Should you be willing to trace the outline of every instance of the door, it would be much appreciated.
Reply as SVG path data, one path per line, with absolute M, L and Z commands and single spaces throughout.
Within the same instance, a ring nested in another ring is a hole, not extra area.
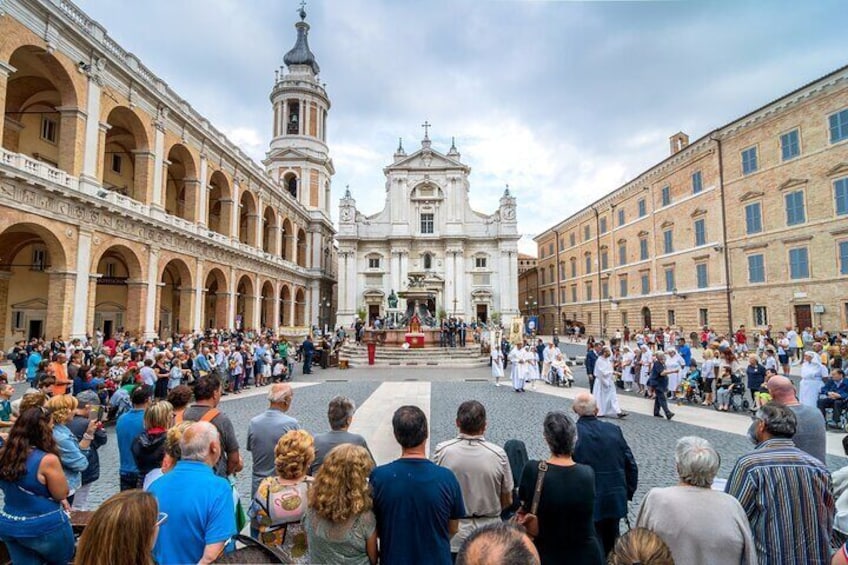
M 810 305 L 794 305 L 795 317 L 795 323 L 799 330 L 809 327 L 813 328 L 812 322 L 811 309 Z
M 114 329 L 112 320 L 103 320 L 103 333 L 105 340 L 111 337 Z
M 373 324 L 374 320 L 380 316 L 380 306 L 372 304 L 373 305 L 369 305 L 369 324 Z
M 43 320 L 29 320 L 29 328 L 28 339 L 36 338 L 39 339 L 43 338 Z
M 488 306 L 484 304 L 478 304 L 476 307 L 476 314 L 477 320 L 481 323 L 486 324 L 487 322 Z
M 643 328 L 651 328 L 651 313 L 649 307 L 643 307 L 641 311 L 643 323 Z

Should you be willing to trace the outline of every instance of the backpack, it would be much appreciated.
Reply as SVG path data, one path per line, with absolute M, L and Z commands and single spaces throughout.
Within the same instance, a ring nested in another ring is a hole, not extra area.
M 211 408 L 197 421 L 201 422 L 205 422 L 209 423 L 220 414 L 219 410 L 215 408 Z M 181 424 L 184 420 L 184 412 L 175 415 L 175 424 Z
M 520 503 L 518 496 L 518 487 L 524 467 L 529 459 L 527 453 L 526 446 L 524 442 L 520 440 L 510 439 L 504 445 L 504 450 L 509 461 L 513 479 L 514 486 L 513 491 L 513 501 L 512 505 L 502 511 L 501 516 L 503 520 L 507 519 L 511 516 L 518 510 Z

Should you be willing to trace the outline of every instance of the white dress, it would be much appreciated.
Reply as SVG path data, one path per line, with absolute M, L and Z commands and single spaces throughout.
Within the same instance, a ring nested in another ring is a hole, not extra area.
M 820 362 L 816 363 L 814 358 L 814 362 L 804 362 L 801 367 L 801 378 L 798 397 L 801 404 L 817 408 L 817 402 L 823 384 L 822 377 L 822 366 Z
M 534 367 L 537 367 L 537 356 L 534 350 L 524 349 L 520 353 L 520 360 L 519 371 L 521 374 L 522 381 L 525 383 L 529 382 L 534 379 Z
M 492 376 L 498 378 L 504 377 L 503 359 L 503 355 L 502 351 L 498 348 L 493 348 L 491 353 L 492 365 Z
M 679 385 L 681 378 L 680 374 L 681 364 L 681 359 L 677 354 L 673 357 L 669 355 L 666 359 L 666 370 L 671 371 L 668 375 L 668 390 L 672 392 L 676 391 Z
M 651 366 L 652 366 L 653 358 L 649 348 L 642 351 L 641 360 L 640 377 L 639 381 L 641 386 L 646 386 L 649 379 Z
M 517 390 L 523 389 L 524 385 L 523 364 L 521 361 L 522 355 L 522 351 L 519 347 L 515 346 L 510 351 L 508 356 L 511 366 L 511 378 L 514 389 Z
M 633 372 L 633 362 L 635 357 L 634 353 L 630 352 L 625 352 L 622 357 L 622 381 L 627 383 L 631 383 L 634 381 Z
M 596 361 L 594 372 L 595 380 L 592 392 L 595 397 L 597 404 L 599 417 L 618 415 L 621 411 L 618 403 L 613 371 L 612 361 L 602 356 Z

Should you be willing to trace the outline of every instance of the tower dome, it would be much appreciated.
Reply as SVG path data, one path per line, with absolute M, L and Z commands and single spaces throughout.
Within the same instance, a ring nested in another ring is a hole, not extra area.
M 286 53 L 283 59 L 284 63 L 290 68 L 295 65 L 304 65 L 309 66 L 316 75 L 321 71 L 314 55 L 309 48 L 308 43 L 308 33 L 310 26 L 305 22 L 306 14 L 305 10 L 302 6 L 299 12 L 301 20 L 295 24 L 297 31 L 297 38 L 294 47 Z

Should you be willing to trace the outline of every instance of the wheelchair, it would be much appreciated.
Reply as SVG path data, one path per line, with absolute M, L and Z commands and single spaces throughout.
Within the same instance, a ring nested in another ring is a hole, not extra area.
M 563 377 L 560 377 L 556 367 L 552 365 L 549 372 L 548 377 L 548 382 L 554 386 L 558 387 L 563 386 L 567 388 L 571 388 L 573 386 L 574 380 L 573 376 L 569 375 L 563 370 L 562 373 Z

